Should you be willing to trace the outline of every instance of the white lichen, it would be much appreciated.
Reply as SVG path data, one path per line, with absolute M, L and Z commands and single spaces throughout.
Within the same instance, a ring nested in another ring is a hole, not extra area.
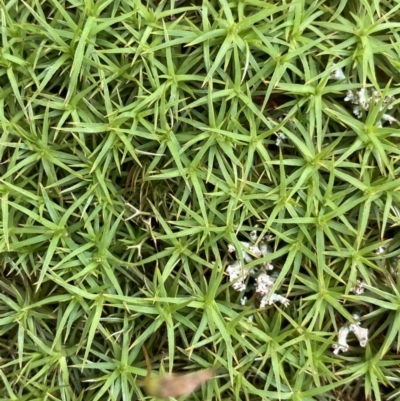
M 392 116 L 388 114 L 383 114 L 382 116 L 382 120 L 389 122 L 390 126 L 393 122 L 397 122 L 399 121 Z
M 229 265 L 226 269 L 227 274 L 228 272 L 230 282 L 233 282 L 232 286 L 235 290 L 239 291 L 243 291 L 247 288 L 246 287 L 245 281 L 249 274 L 249 272 L 243 268 L 240 262 L 241 261 L 236 260 L 232 265 Z
M 347 343 L 347 337 L 350 331 L 349 327 L 348 325 L 344 325 L 339 329 L 338 336 L 338 343 L 333 345 L 334 350 L 333 353 L 337 355 L 340 351 L 344 352 L 348 352 L 349 347 Z
M 260 307 L 262 308 L 266 306 L 267 305 L 271 305 L 276 302 L 279 302 L 285 306 L 289 306 L 290 305 L 290 301 L 289 299 L 282 296 L 274 293 L 274 294 L 268 296 L 268 295 L 263 296 L 260 302 Z
M 368 110 L 370 105 L 370 100 L 368 97 L 368 93 L 364 87 L 363 87 L 358 91 L 356 91 L 356 95 L 358 98 L 358 103 L 364 110 Z
M 264 269 L 269 270 L 273 271 L 272 270 L 274 269 L 274 265 L 269 262 L 265 262 L 263 265 Z
M 380 111 L 389 110 L 393 108 L 394 96 L 386 96 L 383 100 L 379 92 L 375 90 L 369 90 L 363 87 L 357 91 L 348 90 L 344 99 L 344 101 L 349 102 L 353 105 L 353 113 L 357 118 L 361 118 L 363 114 L 363 111 L 367 111 L 369 109 L 371 104 L 377 103 L 381 102 Z M 385 113 L 377 122 L 377 126 L 380 127 L 382 126 L 382 122 L 388 122 L 391 124 L 399 121 L 389 114 Z
M 353 91 L 349 90 L 348 90 L 345 99 L 344 97 L 344 101 L 349 101 L 353 103 L 355 99 Z
M 249 235 L 251 240 L 255 243 L 256 242 L 258 237 L 257 235 L 257 231 L 256 230 L 252 230 L 254 231 L 251 231 Z
M 384 254 L 386 250 L 386 247 L 385 246 L 381 246 L 380 247 L 379 246 L 375 252 L 378 256 L 379 255 Z
M 254 244 L 255 245 L 250 245 L 248 248 L 251 254 L 255 256 L 257 258 L 261 257 L 262 253 L 258 245 Z
M 265 257 L 270 254 L 270 252 L 268 248 L 268 246 L 265 242 L 261 242 L 259 247 L 261 252 L 262 256 Z
M 274 285 L 275 280 L 274 282 L 273 278 L 265 272 L 259 275 L 256 279 L 256 287 L 255 291 L 261 295 L 263 296 L 269 294 L 273 285 Z
M 283 142 L 283 141 L 287 139 L 287 137 L 283 132 L 279 131 L 277 132 L 276 133 L 277 138 L 276 141 L 276 146 L 281 146 Z
M 391 95 L 389 96 L 388 96 L 384 99 L 383 104 L 381 109 L 385 107 L 387 107 L 388 110 L 391 110 L 393 107 L 393 102 L 395 101 L 395 97 Z
M 232 244 L 228 244 L 227 247 L 229 253 L 231 253 L 235 252 L 235 248 Z
M 353 113 L 357 118 L 361 118 L 362 116 L 362 112 L 360 106 L 354 106 L 353 109 Z
M 240 242 L 240 243 L 244 248 L 248 250 L 248 252 L 247 253 L 244 249 L 240 249 L 243 259 L 246 263 L 249 263 L 254 260 L 252 256 L 258 258 L 262 255 L 261 251 L 257 245 L 246 242 Z M 231 253 L 235 252 L 236 250 L 233 244 L 228 244 L 228 252 Z
M 365 347 L 368 341 L 368 329 L 361 327 L 360 319 L 360 315 L 354 313 L 353 316 L 357 322 L 353 323 L 348 322 L 339 329 L 338 335 L 338 339 L 337 344 L 332 345 L 334 349 L 333 353 L 337 355 L 340 351 L 347 352 L 349 348 L 347 341 L 348 334 L 351 332 L 354 333 L 359 342 L 360 347 Z
M 354 333 L 358 340 L 361 347 L 365 347 L 367 343 L 368 339 L 368 330 L 367 328 L 363 328 L 360 326 L 360 322 L 355 323 L 357 324 L 352 324 L 349 326 L 349 330 Z
M 288 306 L 290 304 L 290 300 L 278 294 L 273 293 L 272 291 L 275 281 L 273 277 L 269 275 L 265 272 L 262 272 L 256 279 L 256 287 L 255 291 L 262 297 L 260 303 L 261 309 L 267 305 L 271 305 L 275 302 L 281 302 L 284 306 Z
M 341 80 L 346 79 L 346 77 L 342 69 L 343 68 L 339 68 L 335 70 L 330 74 L 330 78 L 336 80 Z
M 357 280 L 356 283 L 355 287 L 353 287 L 349 290 L 352 292 L 357 295 L 363 294 L 365 290 L 365 287 L 367 283 L 363 280 Z
M 262 264 L 262 267 L 254 267 L 250 269 L 244 269 L 240 261 L 236 260 L 226 268 L 226 272 L 229 276 L 229 281 L 233 283 L 232 288 L 238 291 L 243 291 L 247 290 L 247 280 L 249 276 L 255 278 L 255 292 L 260 298 L 261 307 L 272 304 L 275 302 L 279 302 L 286 306 L 290 304 L 290 300 L 272 291 L 277 275 L 274 271 L 274 265 L 267 261 Z M 245 263 L 249 263 L 256 259 L 263 257 L 267 257 L 272 252 L 267 242 L 271 241 L 275 238 L 270 235 L 264 236 L 258 244 L 256 243 L 258 238 L 257 231 L 253 229 L 250 233 L 251 242 L 240 241 L 241 249 L 237 250 L 233 244 L 228 244 L 227 248 L 229 253 L 235 252 L 241 254 Z M 246 304 L 247 298 L 245 297 L 240 301 L 243 306 Z
M 262 256 L 265 257 L 271 253 L 271 251 L 269 247 L 268 246 L 267 241 L 271 241 L 271 236 L 267 234 L 259 243 L 259 244 L 256 249 L 256 250 L 258 254 L 258 250 L 261 254 L 258 256 Z M 257 232 L 258 231 L 254 230 L 250 232 L 250 237 L 252 242 L 255 244 L 258 238 Z

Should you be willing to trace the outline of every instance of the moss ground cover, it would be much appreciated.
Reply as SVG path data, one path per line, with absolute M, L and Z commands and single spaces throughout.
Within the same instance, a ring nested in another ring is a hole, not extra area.
M 220 374 L 187 399 L 202 400 L 400 400 L 400 229 L 400 161 L 399 134 L 400 2 L 384 0 L 280 1 L 243 0 L 163 1 L 115 0 L 0 0 L 1 37 L 0 65 L 0 400 L 60 400 L 64 401 L 139 400 L 146 398 L 137 381 L 147 375 L 143 346 L 147 347 L 154 372 L 194 371 L 216 365 Z

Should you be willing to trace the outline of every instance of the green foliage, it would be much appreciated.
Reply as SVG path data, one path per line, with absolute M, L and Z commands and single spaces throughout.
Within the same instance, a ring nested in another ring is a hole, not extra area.
M 347 91 L 367 87 L 379 92 L 381 98 L 400 94 L 400 1 L 379 0 L 291 0 L 272 3 L 258 0 L 149 1 L 133 0 L 0 0 L 1 35 L 0 64 L 0 208 L 0 400 L 133 400 L 145 398 L 136 382 L 147 374 L 141 345 L 150 350 L 153 371 L 191 371 L 217 365 L 222 373 L 191 397 L 196 400 L 400 400 L 400 285 L 398 256 L 400 252 L 400 152 L 398 124 L 378 124 L 386 110 L 379 101 L 357 118 L 345 98 Z M 261 234 L 274 234 L 273 253 L 247 265 L 248 269 L 269 261 L 279 268 L 279 292 L 292 301 L 286 309 L 280 304 L 259 308 L 257 302 L 240 305 L 243 295 L 233 290 L 224 270 L 233 261 L 226 244 L 246 240 L 257 223 Z M 350 351 L 333 355 L 338 329 L 352 319 L 353 307 L 362 311 L 362 326 L 369 329 L 369 341 L 364 349 L 349 335 Z M 358 296 L 350 291 L 358 278 L 367 282 L 366 291 Z M 347 79 L 333 80 L 331 74 L 341 67 Z M 276 141 L 280 131 L 286 138 L 278 147 Z M 398 108 L 396 99 L 390 114 L 396 118 Z M 380 246 L 387 247 L 383 256 L 375 252 Z

